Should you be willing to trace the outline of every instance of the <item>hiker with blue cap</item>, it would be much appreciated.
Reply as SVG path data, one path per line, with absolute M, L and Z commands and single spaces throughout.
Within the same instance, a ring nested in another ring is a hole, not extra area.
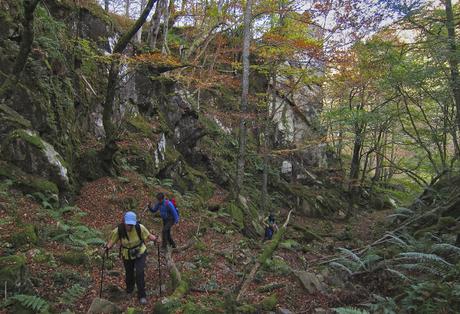
M 110 250 L 118 241 L 120 244 L 120 254 L 122 258 L 125 270 L 126 293 L 130 296 L 134 290 L 134 286 L 137 285 L 137 293 L 140 304 L 147 304 L 145 288 L 144 269 L 145 270 L 147 250 L 145 243 L 147 239 L 157 242 L 158 241 L 158 237 L 150 233 L 146 227 L 138 222 L 135 213 L 131 211 L 125 213 L 123 223 L 120 224 L 111 232 L 110 239 L 105 246 L 105 250 Z

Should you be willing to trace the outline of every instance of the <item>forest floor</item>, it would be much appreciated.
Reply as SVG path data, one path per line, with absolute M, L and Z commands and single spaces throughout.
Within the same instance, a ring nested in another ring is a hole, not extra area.
M 296 313 L 312 313 L 319 312 L 328 313 L 328 309 L 349 303 L 354 296 L 345 289 L 326 288 L 308 294 L 292 270 L 321 273 L 325 270 L 318 265 L 332 258 L 339 247 L 354 248 L 370 243 L 381 234 L 387 211 L 369 211 L 353 217 L 349 221 L 309 218 L 294 213 L 291 222 L 306 227 L 321 237 L 323 241 L 314 241 L 298 246 L 293 228 L 289 228 L 282 245 L 274 252 L 274 259 L 284 262 L 268 267 L 262 267 L 243 298 L 248 304 L 256 304 L 276 292 L 277 307 L 289 309 Z M 186 275 L 190 283 L 191 289 L 185 298 L 185 302 L 191 302 L 202 308 L 221 308 L 227 294 L 235 290 L 241 283 L 243 275 L 249 271 L 253 261 L 262 251 L 264 242 L 245 239 L 226 214 L 180 207 L 181 222 L 173 228 L 173 236 L 179 247 L 189 244 L 194 238 L 194 243 L 184 250 L 173 251 L 172 256 L 180 272 Z M 124 205 L 135 200 L 141 210 L 161 189 L 147 186 L 136 174 L 126 173 L 123 178 L 102 178 L 87 184 L 82 189 L 75 204 L 86 214 L 81 217 L 81 222 L 102 232 L 106 238 L 109 233 L 122 219 Z M 93 299 L 99 295 L 100 279 L 100 261 L 85 266 L 60 264 L 56 266 L 36 262 L 31 248 L 26 254 L 28 270 L 32 279 L 41 281 L 36 293 L 49 300 L 57 300 L 66 286 L 65 282 L 60 286 L 56 285 L 56 276 L 50 275 L 57 272 L 78 275 L 86 274 L 89 288 L 71 308 L 76 313 L 86 313 Z M 150 245 L 146 270 L 146 282 L 148 305 L 141 307 L 136 297 L 127 300 L 124 294 L 124 270 L 116 248 L 111 251 L 103 283 L 103 297 L 115 302 L 124 310 L 132 306 L 151 314 L 154 305 L 159 299 L 159 280 L 157 248 Z M 23 222 L 36 223 L 38 206 L 28 198 L 18 198 L 16 205 Z M 161 234 L 161 218 L 145 211 L 139 215 L 142 223 L 155 235 Z M 15 223 L 6 217 L 5 210 L 0 210 L 0 237 L 7 238 Z M 161 253 L 161 269 L 163 288 L 163 297 L 171 293 L 170 279 L 165 260 Z M 66 251 L 66 245 L 55 241 L 42 243 L 43 249 L 57 256 Z M 276 288 L 266 292 L 258 292 L 258 288 L 279 283 Z M 277 220 L 280 226 L 287 215 L 287 210 L 282 210 Z M 53 220 L 39 222 L 54 225 Z M 222 198 L 216 195 L 214 202 L 219 202 Z M 98 254 L 95 248 L 91 254 Z

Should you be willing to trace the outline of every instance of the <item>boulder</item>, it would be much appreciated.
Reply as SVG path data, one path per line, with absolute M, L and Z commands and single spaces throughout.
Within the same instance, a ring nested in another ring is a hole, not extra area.
M 92 302 L 90 308 L 87 313 L 88 314 L 103 314 L 101 313 L 108 314 L 115 314 L 122 313 L 122 310 L 115 304 L 107 300 L 99 298 L 95 298 Z
M 4 285 L 6 281 L 8 291 L 13 291 L 20 290 L 16 288 L 22 288 L 26 281 L 25 277 L 26 269 L 26 258 L 22 255 L 12 255 L 10 256 L 0 257 L 0 282 Z
M 308 291 L 308 293 L 313 293 L 317 291 L 322 291 L 323 287 L 321 283 L 316 274 L 304 271 L 293 271 L 294 275 L 298 278 L 302 285 L 304 289 Z
M 258 306 L 261 310 L 266 311 L 274 310 L 278 301 L 277 296 L 276 294 L 272 294 L 261 301 Z
M 16 166 L 28 174 L 34 175 L 51 181 L 57 185 L 61 191 L 67 191 L 71 190 L 68 174 L 68 170 L 62 157 L 55 149 L 52 145 L 45 141 L 35 132 L 28 129 L 15 129 L 8 134 L 2 144 L 0 152 L 1 158 Z
M 38 176 L 31 175 L 26 173 L 17 167 L 10 163 L 0 160 L 0 178 L 6 178 L 11 180 L 15 186 L 25 190 L 27 192 L 40 192 L 46 194 L 58 194 L 59 190 L 56 184 L 52 182 L 42 178 Z
M 38 243 L 38 237 L 36 233 L 34 225 L 30 224 L 26 224 L 28 225 L 23 226 L 13 233 L 10 239 L 11 242 L 15 248 L 18 248 L 22 246 L 29 245 L 33 245 Z

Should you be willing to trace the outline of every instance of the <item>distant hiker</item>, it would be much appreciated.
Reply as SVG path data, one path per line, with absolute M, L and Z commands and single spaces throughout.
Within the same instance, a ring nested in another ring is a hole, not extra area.
M 111 233 L 110 239 L 104 247 L 105 250 L 109 250 L 118 242 L 120 242 L 120 253 L 124 264 L 125 272 L 126 293 L 129 295 L 134 291 L 134 286 L 137 285 L 137 293 L 140 304 L 144 305 L 147 304 L 145 288 L 144 269 L 145 269 L 146 261 L 147 249 L 145 244 L 145 240 L 158 241 L 158 237 L 150 233 L 146 227 L 138 222 L 135 213 L 131 211 L 125 213 L 123 223 L 119 224 Z
M 265 240 L 271 240 L 275 232 L 278 231 L 278 226 L 277 226 L 275 221 L 275 217 L 273 213 L 270 213 L 269 216 L 264 219 L 265 231 L 264 241 Z
M 158 193 L 156 196 L 158 203 L 152 208 L 151 202 L 148 207 L 151 212 L 154 213 L 159 210 L 160 211 L 160 215 L 163 221 L 162 240 L 162 248 L 165 249 L 168 244 L 175 249 L 176 245 L 171 235 L 171 229 L 173 225 L 179 223 L 179 215 L 177 210 L 173 204 L 170 200 L 166 199 L 163 193 Z

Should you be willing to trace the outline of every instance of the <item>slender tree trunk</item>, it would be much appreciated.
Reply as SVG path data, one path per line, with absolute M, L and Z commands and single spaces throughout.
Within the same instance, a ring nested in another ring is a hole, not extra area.
M 383 156 L 382 153 L 382 143 L 381 143 L 384 130 L 380 128 L 375 144 L 375 170 L 374 175 L 372 179 L 373 183 L 378 181 L 381 179 L 382 175 Z
M 271 121 L 270 116 L 271 118 L 269 107 L 270 109 L 270 104 L 268 104 L 264 123 L 264 138 L 263 147 L 264 151 L 263 156 L 263 169 L 262 192 L 261 209 L 266 211 L 268 207 L 268 180 L 269 158 L 269 152 L 271 148 Z M 276 72 L 271 70 L 272 74 L 272 85 L 270 89 L 269 88 L 271 99 L 273 109 L 276 107 Z
M 246 126 L 246 116 L 248 109 L 249 79 L 249 70 L 250 65 L 249 61 L 251 33 L 252 5 L 252 0 L 247 0 L 244 17 L 243 51 L 242 52 L 243 73 L 242 82 L 242 92 L 240 109 L 242 116 L 240 121 L 239 134 L 239 150 L 237 164 L 236 189 L 238 197 L 244 182 L 244 178 L 245 162 L 247 133 Z
M 141 43 L 142 39 L 142 32 L 143 26 L 141 26 L 141 27 L 137 33 L 136 34 L 136 42 Z M 142 10 L 143 10 L 146 4 L 146 0 L 141 0 L 140 5 L 141 14 L 142 14 Z
M 448 35 L 449 47 L 448 60 L 450 69 L 451 77 L 451 86 L 454 97 L 456 108 L 456 115 L 457 127 L 460 132 L 460 86 L 458 64 L 458 55 L 456 39 L 455 24 L 454 16 L 453 11 L 452 4 L 451 0 L 445 0 L 446 24 Z
M 22 73 L 25 67 L 28 57 L 30 53 L 33 42 L 34 36 L 34 13 L 36 8 L 40 1 L 41 0 L 25 0 L 23 4 L 24 6 L 24 17 L 21 23 L 23 27 L 23 31 L 21 35 L 21 41 L 19 51 L 10 76 L 6 79 L 0 87 L 0 100 L 7 96 L 7 94 L 12 87 L 14 87 L 19 80 Z
M 115 127 L 113 121 L 113 110 L 120 66 L 120 62 L 119 55 L 123 53 L 130 41 L 145 22 L 156 0 L 149 0 L 144 10 L 133 26 L 123 35 L 121 37 L 114 47 L 112 55 L 113 59 L 110 65 L 105 101 L 103 107 L 103 122 L 106 135 L 106 142 L 103 157 L 107 168 L 111 170 L 113 165 L 113 156 L 116 151 L 116 146 L 115 141 L 116 137 L 115 132 Z
M 155 13 L 152 18 L 151 27 L 149 34 L 149 44 L 152 49 L 156 49 L 156 45 L 160 28 L 161 19 L 163 14 L 163 4 L 166 0 L 158 0 L 155 11 Z
M 169 5 L 167 4 L 167 0 L 165 0 L 164 20 L 163 25 L 163 39 L 162 50 L 162 54 L 167 54 L 169 53 L 169 49 L 167 41 L 168 40 L 169 24 L 169 19 L 171 12 L 171 10 L 174 5 L 174 0 L 169 0 Z
M 130 1 L 132 0 L 125 0 L 125 17 L 129 18 L 130 16 L 130 3 L 131 5 Z
M 362 127 L 358 126 L 355 130 L 355 136 L 353 148 L 352 158 L 350 168 L 349 181 L 350 179 L 350 190 L 353 190 L 353 188 L 357 183 L 359 178 L 360 154 L 363 142 L 363 131 Z
M 104 10 L 107 12 L 109 12 L 109 8 L 110 0 L 104 0 Z

